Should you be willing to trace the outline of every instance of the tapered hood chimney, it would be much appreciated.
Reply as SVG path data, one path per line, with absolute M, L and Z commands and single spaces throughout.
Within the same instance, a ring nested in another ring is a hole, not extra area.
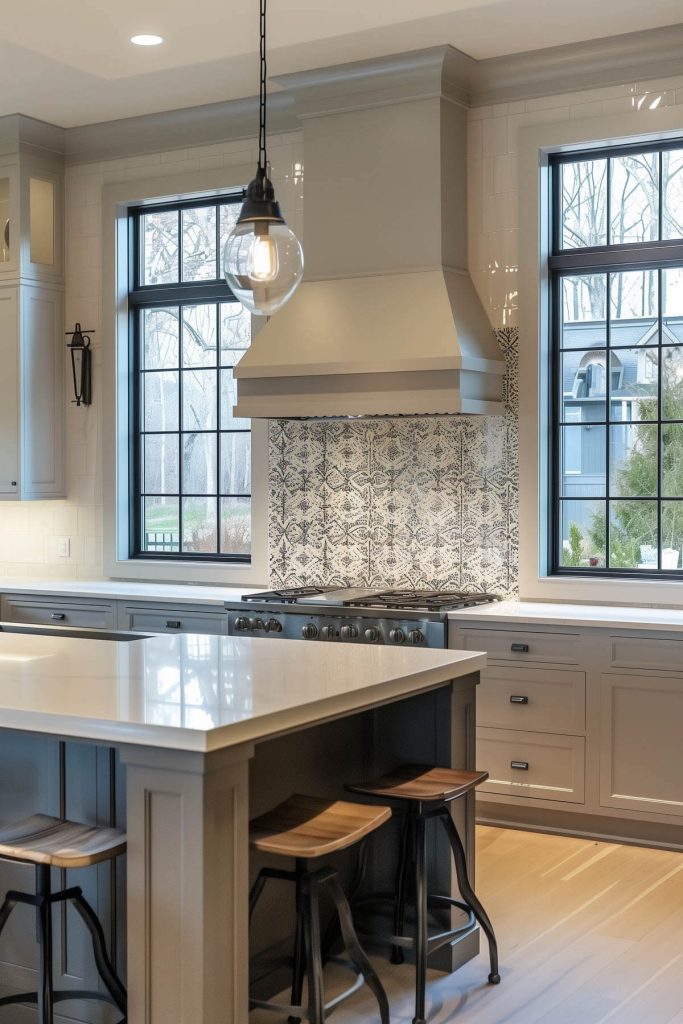
M 448 72 L 461 56 L 449 46 L 390 58 L 284 76 L 275 80 L 294 94 L 304 133 L 305 214 L 304 236 L 305 278 L 294 298 L 259 331 L 235 370 L 238 386 L 236 414 L 243 417 L 289 418 L 472 413 L 500 414 L 503 364 L 490 324 L 467 271 L 466 107 Z

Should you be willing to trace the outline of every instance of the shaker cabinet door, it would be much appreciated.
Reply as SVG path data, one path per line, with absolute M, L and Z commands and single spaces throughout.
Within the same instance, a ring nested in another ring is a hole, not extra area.
M 683 678 L 609 674 L 602 674 L 601 679 L 601 731 L 600 790 L 602 806 L 640 812 L 683 816 L 683 758 L 681 754 L 681 737 L 683 733 Z

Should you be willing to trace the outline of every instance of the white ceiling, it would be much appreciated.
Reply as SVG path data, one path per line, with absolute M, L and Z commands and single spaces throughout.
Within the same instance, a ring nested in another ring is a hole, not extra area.
M 5 0 L 0 21 L 0 115 L 18 112 L 66 127 L 252 95 L 257 91 L 257 0 L 101 0 Z M 570 0 L 351 0 L 269 0 L 269 73 L 278 74 L 448 43 L 478 59 L 679 23 L 682 19 L 681 0 Z M 166 41 L 161 47 L 143 48 L 131 46 L 129 36 L 147 31 L 163 35 Z

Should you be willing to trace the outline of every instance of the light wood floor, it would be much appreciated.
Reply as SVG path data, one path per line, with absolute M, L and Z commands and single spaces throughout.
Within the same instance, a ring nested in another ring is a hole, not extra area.
M 502 983 L 496 988 L 485 983 L 488 971 L 485 939 L 480 956 L 452 976 L 430 973 L 430 1024 L 615 1024 L 683 1024 L 683 854 L 479 826 L 477 889 L 496 928 L 500 950 Z M 412 1017 L 411 968 L 377 963 L 390 999 L 393 1024 L 410 1024 Z M 334 1024 L 370 1024 L 378 1019 L 375 1005 L 364 989 L 333 1014 Z M 275 1023 L 275 1016 L 253 1013 L 250 1024 Z

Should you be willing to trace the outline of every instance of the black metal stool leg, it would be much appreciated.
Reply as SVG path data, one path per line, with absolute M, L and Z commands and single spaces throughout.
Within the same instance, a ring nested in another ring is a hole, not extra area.
M 250 923 L 253 915 L 256 904 L 262 893 L 268 878 L 262 870 L 258 875 L 250 890 L 249 897 L 249 919 Z
M 497 943 L 492 925 L 487 914 L 471 886 L 468 875 L 466 859 L 464 849 L 458 832 L 447 808 L 444 808 L 443 812 L 439 814 L 450 842 L 454 858 L 459 889 L 464 900 L 470 908 L 486 935 L 489 944 L 490 966 L 489 983 L 498 984 L 500 980 Z
M 12 900 L 8 895 L 0 909 L 0 934 L 8 922 L 9 917 L 16 905 L 16 901 Z
M 382 1024 L 389 1024 L 389 1005 L 385 991 L 369 959 L 360 944 L 353 922 L 350 906 L 337 876 L 330 876 L 325 882 L 333 899 L 339 919 L 343 940 L 350 960 L 362 974 L 368 986 L 374 994 L 378 1002 Z
M 416 930 L 415 949 L 416 971 L 416 996 L 414 1024 L 425 1024 L 425 1008 L 426 976 L 428 949 L 428 896 L 427 873 L 426 822 L 419 808 L 413 822 L 414 843 Z
M 39 1024 L 53 1024 L 53 975 L 52 952 L 52 913 L 50 867 L 45 865 L 37 865 L 36 870 L 37 924 L 39 944 L 39 955 L 40 961 L 37 1000 Z
M 291 1002 L 294 1007 L 302 1004 L 304 975 L 306 971 L 305 954 L 305 928 L 304 915 L 305 911 L 304 896 L 302 889 L 301 866 L 297 863 L 296 894 L 296 928 L 293 965 L 293 973 L 291 993 Z M 301 1017 L 289 1016 L 289 1024 L 299 1024 Z
M 305 922 L 304 930 L 306 946 L 306 954 L 309 984 L 308 998 L 309 1002 L 308 1017 L 310 1024 L 324 1024 L 323 974 L 322 963 L 318 883 L 308 875 L 304 878 Z
M 411 861 L 411 840 L 412 820 L 410 814 L 406 814 L 403 825 L 399 855 L 399 862 L 396 880 L 396 892 L 394 910 L 394 934 L 400 936 L 404 935 L 408 877 Z M 391 964 L 402 964 L 404 960 L 404 953 L 402 948 L 398 946 L 393 946 L 390 960 Z
M 91 936 L 93 951 L 97 968 L 103 982 L 115 1004 L 122 1013 L 127 1014 L 127 993 L 120 980 L 117 976 L 107 954 L 105 938 L 101 923 L 88 902 L 84 898 L 80 889 L 72 890 L 69 898 L 85 924 Z

